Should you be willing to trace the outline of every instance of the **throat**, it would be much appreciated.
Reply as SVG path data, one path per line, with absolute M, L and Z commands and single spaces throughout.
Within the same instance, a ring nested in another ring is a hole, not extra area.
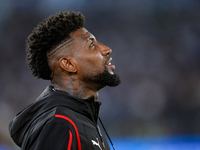
M 61 76 L 61 78 L 57 78 L 57 80 L 52 80 L 55 82 L 52 82 L 53 86 L 54 86 L 55 90 L 60 91 L 66 92 L 67 93 L 73 97 L 76 97 L 82 99 L 86 99 L 93 96 L 96 101 L 98 97 L 98 89 L 92 84 L 88 84 L 88 82 L 83 82 L 78 79 L 77 76 L 76 76 L 72 74 L 67 75 L 69 76 L 65 76 L 64 80 Z
M 85 88 L 82 86 L 74 87 L 74 84 L 73 86 L 68 84 L 69 85 L 63 86 L 55 85 L 55 84 L 53 85 L 55 90 L 58 91 L 62 91 L 68 93 L 70 96 L 82 99 L 88 99 L 88 98 L 93 96 L 95 101 L 96 100 L 98 99 L 98 94 L 99 96 L 98 92 L 96 92 L 93 90 Z

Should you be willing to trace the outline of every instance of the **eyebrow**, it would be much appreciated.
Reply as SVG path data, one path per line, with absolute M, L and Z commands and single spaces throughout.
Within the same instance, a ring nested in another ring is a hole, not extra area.
M 90 34 L 89 39 L 88 37 L 87 42 L 90 41 L 95 41 L 96 39 L 94 35 Z
M 88 43 L 89 40 L 93 40 L 91 41 L 96 40 L 95 36 L 89 32 L 86 32 L 83 38 L 84 39 L 86 39 Z
M 93 41 L 96 39 L 94 37 L 90 37 L 90 39 L 89 37 L 87 41 L 91 41 L 89 40 Z

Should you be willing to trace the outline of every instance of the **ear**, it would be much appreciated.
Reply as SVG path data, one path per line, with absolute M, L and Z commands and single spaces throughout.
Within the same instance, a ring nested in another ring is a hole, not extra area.
M 70 57 L 64 57 L 60 59 L 59 62 L 60 67 L 67 71 L 68 72 L 72 72 L 73 73 L 77 72 L 76 62 L 74 58 Z

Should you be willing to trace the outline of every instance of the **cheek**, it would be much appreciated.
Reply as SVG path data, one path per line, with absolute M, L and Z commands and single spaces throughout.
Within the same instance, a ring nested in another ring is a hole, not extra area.
M 95 66 L 96 67 L 100 67 L 104 64 L 104 60 L 103 56 L 99 53 L 95 54 L 92 55 L 91 53 L 89 56 L 89 54 L 81 58 L 80 61 L 81 64 L 85 64 L 87 66 L 91 66 L 91 67 Z
M 94 73 L 96 72 L 99 73 L 103 71 L 104 71 L 105 65 L 105 63 L 103 59 L 103 56 L 98 55 L 96 56 L 95 54 L 94 56 L 81 58 L 79 61 L 79 63 L 80 71 L 91 73 L 95 74 Z

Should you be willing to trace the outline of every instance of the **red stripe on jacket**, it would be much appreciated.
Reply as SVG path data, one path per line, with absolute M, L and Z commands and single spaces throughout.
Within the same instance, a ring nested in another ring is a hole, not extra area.
M 77 127 L 76 126 L 74 122 L 69 118 L 65 116 L 56 114 L 55 115 L 56 118 L 61 118 L 66 120 L 71 123 L 75 130 L 77 139 L 78 150 L 81 150 L 81 145 L 80 138 Z M 68 147 L 69 149 L 69 144 Z M 72 139 L 71 138 L 71 140 L 72 140 Z
M 72 134 L 70 130 L 69 131 L 69 139 L 68 146 L 67 150 L 71 150 L 72 142 Z

